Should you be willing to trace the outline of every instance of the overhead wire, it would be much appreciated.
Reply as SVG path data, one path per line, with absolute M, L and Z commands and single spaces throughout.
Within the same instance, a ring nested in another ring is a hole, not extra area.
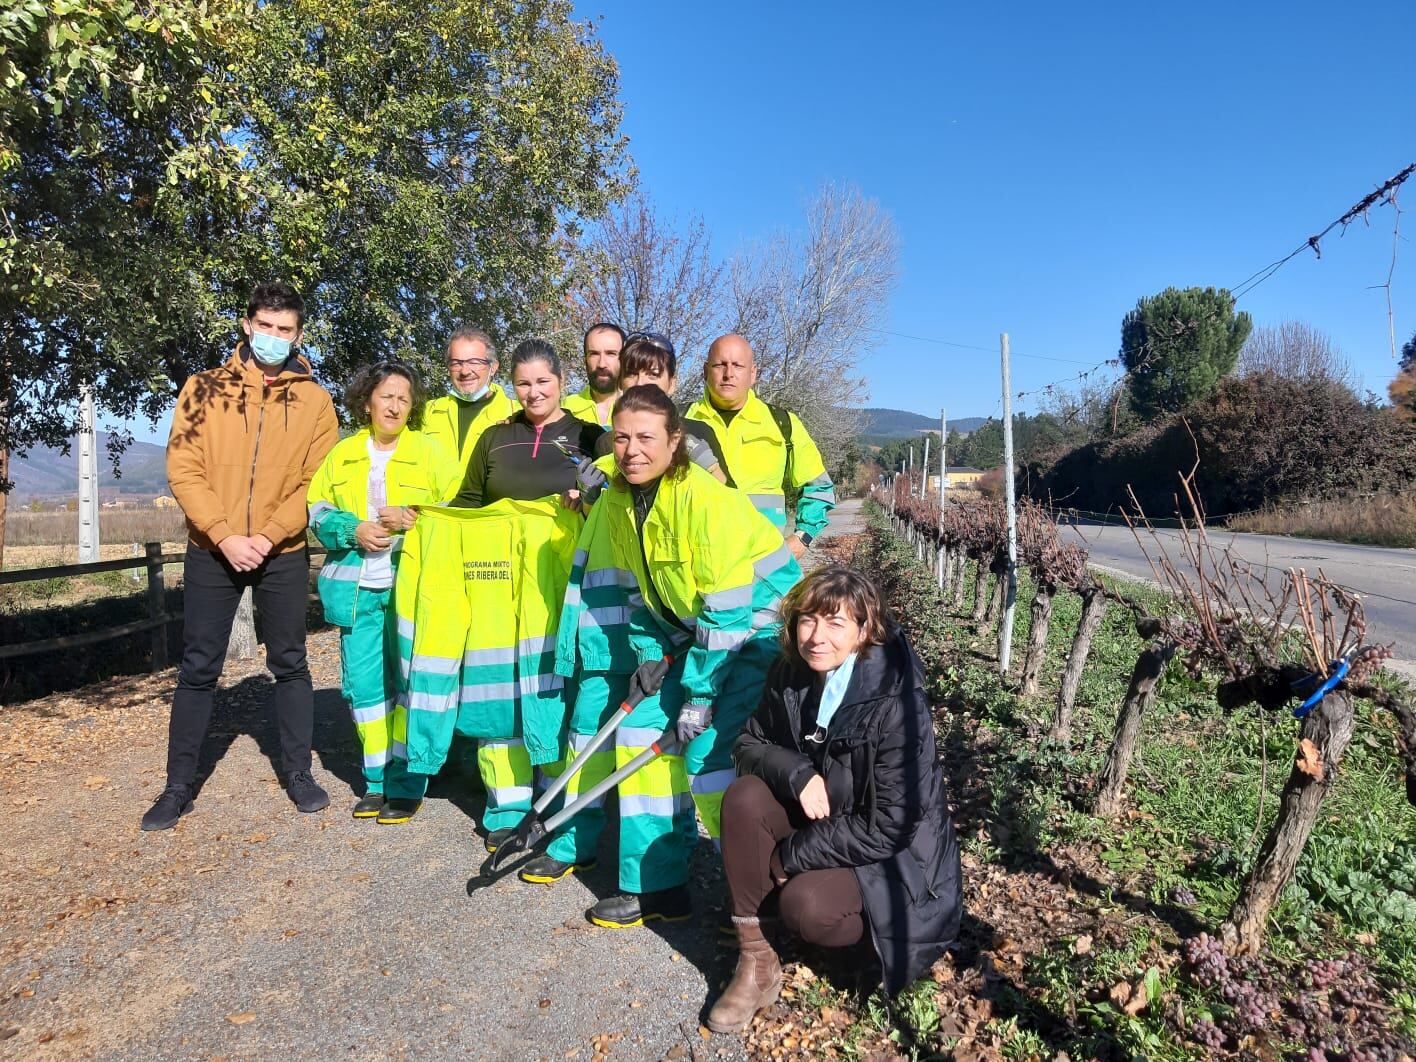
M 1416 170 L 1416 163 L 1412 163 L 1365 196 L 1317 234 L 1311 236 L 1287 254 L 1252 273 L 1230 291 L 1236 303 L 1270 278 L 1285 265 L 1306 250 L 1312 250 L 1317 257 L 1321 257 L 1321 240 L 1337 227 L 1345 228 L 1356 218 L 1363 215 L 1373 206 L 1383 202 L 1395 203 L 1395 192 Z M 1078 380 L 1083 380 L 1104 368 L 1118 366 L 1122 360 L 1118 357 L 1103 360 L 1084 372 L 1020 392 L 1016 396 L 1019 401 L 1035 395 L 1054 392 L 1057 387 Z M 1122 379 L 1136 370 L 1132 368 L 1122 374 Z

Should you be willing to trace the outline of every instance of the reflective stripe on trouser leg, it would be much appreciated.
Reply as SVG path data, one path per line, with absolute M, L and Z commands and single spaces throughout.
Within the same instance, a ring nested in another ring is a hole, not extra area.
M 618 709 L 627 694 L 630 676 L 598 672 L 585 672 L 579 677 L 576 700 L 571 715 L 568 754 L 554 771 L 547 768 L 546 773 L 557 775 L 575 761 L 596 732 Z M 547 849 L 549 855 L 563 862 L 586 862 L 594 857 L 605 821 L 603 798 L 578 813 L 555 834 Z M 608 776 L 616 767 L 614 743 L 612 739 L 594 754 L 571 780 L 562 796 L 563 806 Z
M 729 669 L 719 695 L 714 699 L 712 722 L 708 729 L 689 743 L 685 753 L 686 767 L 691 779 L 693 798 L 706 831 L 716 841 L 721 835 L 721 807 L 723 795 L 735 775 L 731 752 L 734 743 L 759 703 L 767 672 L 780 651 L 774 630 L 757 634 L 743 644 L 727 665 Z
M 360 588 L 353 628 L 341 628 L 340 643 L 343 694 L 350 706 L 361 749 L 361 765 L 370 793 L 383 790 L 385 769 L 390 757 L 394 672 L 398 665 L 391 624 L 391 590 Z
M 390 757 L 384 772 L 384 794 L 390 799 L 422 800 L 426 794 L 429 779 L 427 775 L 409 770 L 407 747 L 408 712 L 404 705 L 396 703 L 392 715 Z
M 506 739 L 479 739 L 477 755 L 479 772 L 484 784 L 487 796 L 483 824 L 487 831 L 517 826 L 531 809 L 534 777 L 529 755 L 522 740 L 518 738 Z
M 622 890 L 632 893 L 654 892 L 683 885 L 687 882 L 690 856 L 698 839 L 692 800 L 688 793 L 689 783 L 682 755 L 670 754 L 657 757 L 621 783 L 617 789 L 620 823 L 620 850 L 619 883 Z M 616 732 L 615 767 L 624 766 L 662 735 L 663 727 L 639 728 L 626 724 Z

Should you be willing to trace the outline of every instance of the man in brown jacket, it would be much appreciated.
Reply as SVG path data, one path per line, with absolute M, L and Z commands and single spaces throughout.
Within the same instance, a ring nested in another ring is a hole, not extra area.
M 311 776 L 313 691 L 305 653 L 308 579 L 306 490 L 323 459 L 339 438 L 332 398 L 312 379 L 310 364 L 294 350 L 301 337 L 305 306 L 300 295 L 284 282 L 266 282 L 253 289 L 242 325 L 245 336 L 226 363 L 188 379 L 178 398 L 167 449 L 167 471 L 172 493 L 185 512 L 190 539 L 184 565 L 184 645 L 169 725 L 167 787 L 141 821 L 143 830 L 168 829 L 192 808 L 200 750 L 209 722 L 235 613 L 245 587 L 252 587 L 267 652 L 267 663 L 276 680 L 275 698 L 286 790 L 301 812 L 316 812 L 329 805 L 328 795 Z

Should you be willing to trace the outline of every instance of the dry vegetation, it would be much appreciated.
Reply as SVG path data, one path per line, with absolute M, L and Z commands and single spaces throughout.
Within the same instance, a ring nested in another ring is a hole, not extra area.
M 1230 519 L 1226 525 L 1235 530 L 1360 543 L 1388 547 L 1416 548 L 1416 493 L 1386 494 L 1340 500 L 1312 502 L 1286 507 L 1278 507 Z
M 104 510 L 100 514 L 100 541 L 104 543 L 129 544 L 152 541 L 169 542 L 185 540 L 183 513 L 178 509 L 151 509 Z M 12 509 L 7 516 L 5 528 L 5 546 L 54 546 L 73 545 L 77 539 L 77 514 L 68 511 L 52 512 L 25 512 Z

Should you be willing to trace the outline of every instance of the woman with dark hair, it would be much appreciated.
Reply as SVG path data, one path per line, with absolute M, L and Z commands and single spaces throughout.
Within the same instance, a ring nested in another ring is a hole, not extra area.
M 675 662 L 659 692 L 638 705 L 616 732 L 615 764 L 624 765 L 648 748 L 663 753 L 620 785 L 620 894 L 602 900 L 587 912 L 593 924 L 611 928 L 637 926 L 651 920 L 685 920 L 692 912 L 687 886 L 689 856 L 697 840 L 694 804 L 711 837 L 717 838 L 721 795 L 733 777 L 731 746 L 757 701 L 766 671 L 777 652 L 778 608 L 783 595 L 800 577 L 800 569 L 779 534 L 746 498 L 687 461 L 679 413 L 660 387 L 645 384 L 625 391 L 616 402 L 612 419 L 616 475 L 593 506 L 580 542 L 560 624 L 556 668 L 561 675 L 612 677 L 640 662 L 672 656 Z M 579 835 L 569 856 L 582 866 L 594 857 L 596 826 Z M 546 864 L 542 880 L 554 880 L 569 868 L 564 854 L 559 865 Z M 555 845 L 544 859 L 557 858 Z
M 651 384 L 659 388 L 672 398 L 677 389 L 675 348 L 668 337 L 655 332 L 634 332 L 629 335 L 620 353 L 619 387 L 621 392 L 635 386 Z M 681 419 L 684 449 L 690 461 L 706 470 L 721 482 L 726 482 L 717 436 L 709 425 L 701 421 Z
M 486 848 L 492 852 L 531 809 L 535 765 L 550 769 L 561 753 L 557 743 L 564 720 L 563 682 L 554 672 L 555 633 L 581 520 L 562 506 L 562 497 L 574 504 L 587 474 L 604 483 L 605 475 L 592 468 L 594 456 L 609 452 L 606 429 L 575 418 L 562 405 L 563 367 L 555 349 L 545 339 L 530 338 L 515 346 L 510 361 L 511 380 L 522 408 L 506 420 L 487 429 L 478 440 L 451 508 L 475 510 L 475 514 L 435 514 L 461 543 L 459 554 L 467 579 L 480 583 L 466 597 L 469 623 L 456 724 L 458 733 L 477 739 L 477 765 L 488 796 L 483 821 Z M 416 716 L 417 690 L 411 690 L 409 726 L 414 745 L 442 748 L 446 735 Z M 398 790 L 420 794 L 427 784 L 422 772 L 404 774 L 400 756 Z M 447 541 L 429 547 L 445 549 Z
M 949 815 L 921 664 L 902 632 L 890 619 L 877 589 L 862 574 L 840 566 L 812 572 L 783 602 L 782 654 L 768 675 L 759 706 L 733 749 L 739 776 L 724 798 L 722 852 L 740 953 L 735 975 L 710 1012 L 706 1024 L 717 1033 L 739 1031 L 778 997 L 781 965 L 759 922 L 762 901 L 776 891 L 783 926 L 806 941 L 826 947 L 848 947 L 868 938 L 881 963 L 886 991 L 895 995 L 922 973 L 955 941 L 962 909 L 959 849 Z
M 475 508 L 506 498 L 528 500 L 578 491 L 576 462 L 609 452 L 609 439 L 605 428 L 578 419 L 562 406 L 564 373 L 559 356 L 548 341 L 534 337 L 519 344 L 512 353 L 510 368 L 515 391 L 522 408 L 506 421 L 485 431 L 474 449 L 464 479 L 453 506 Z
M 346 408 L 359 430 L 331 449 L 311 483 L 307 494 L 310 528 L 328 551 L 317 584 L 326 620 L 341 628 L 342 685 L 361 741 L 366 791 L 353 808 L 355 818 L 379 817 L 384 811 L 385 770 L 390 756 L 392 701 L 396 692 L 397 657 L 391 596 L 405 531 L 418 519 L 414 505 L 444 502 L 458 484 L 457 456 L 420 431 L 424 395 L 416 371 L 401 363 L 384 360 L 359 372 L 347 391 Z

